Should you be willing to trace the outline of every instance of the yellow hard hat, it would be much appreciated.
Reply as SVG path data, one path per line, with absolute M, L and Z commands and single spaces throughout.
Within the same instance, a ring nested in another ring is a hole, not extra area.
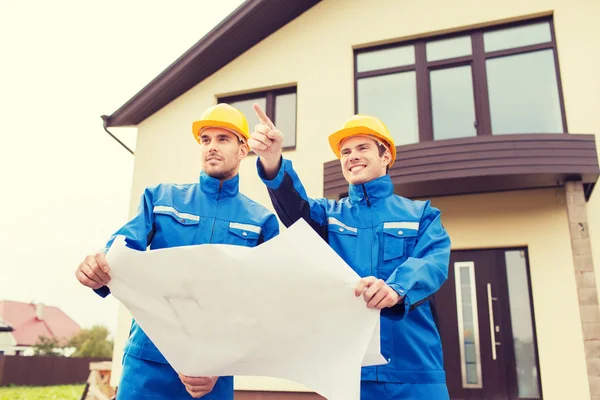
M 196 140 L 200 143 L 200 133 L 203 128 L 216 127 L 227 129 L 238 135 L 241 139 L 248 140 L 250 136 L 248 123 L 243 113 L 230 105 L 225 103 L 220 103 L 215 106 L 209 108 L 205 111 L 200 120 L 194 121 L 192 125 L 192 132 Z
M 384 123 L 378 118 L 371 116 L 356 114 L 345 122 L 342 129 L 330 135 L 329 140 L 330 146 L 337 157 L 341 159 L 340 151 L 341 143 L 347 138 L 354 136 L 363 136 L 361 135 L 373 136 L 382 141 L 389 149 L 392 157 L 389 166 L 390 167 L 394 164 L 396 157 L 396 147 L 393 139 Z

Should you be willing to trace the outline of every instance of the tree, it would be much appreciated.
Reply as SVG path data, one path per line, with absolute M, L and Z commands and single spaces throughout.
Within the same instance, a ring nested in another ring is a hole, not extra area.
M 63 349 L 59 342 L 56 338 L 52 338 L 45 336 L 39 336 L 37 341 L 33 347 L 34 351 L 34 355 L 45 356 L 61 356 L 60 350 Z
M 80 331 L 80 333 L 70 339 L 67 345 L 69 347 L 75 347 L 76 351 L 72 355 L 72 357 L 111 357 L 113 350 L 113 341 L 108 339 L 109 333 L 108 329 L 102 326 L 98 325 L 88 329 L 84 329 Z

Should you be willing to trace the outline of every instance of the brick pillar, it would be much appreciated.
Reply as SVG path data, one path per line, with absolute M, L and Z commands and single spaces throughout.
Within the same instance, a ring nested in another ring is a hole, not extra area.
M 591 244 L 589 234 L 586 204 L 582 181 L 570 181 L 565 184 L 567 210 L 577 286 L 578 298 L 584 342 L 591 399 L 596 400 L 600 399 L 600 310 L 598 299 Z

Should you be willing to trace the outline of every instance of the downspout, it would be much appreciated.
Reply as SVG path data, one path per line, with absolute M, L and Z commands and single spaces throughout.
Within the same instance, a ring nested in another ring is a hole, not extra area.
M 120 144 L 128 151 L 134 156 L 134 152 L 129 148 L 121 141 L 111 133 L 108 129 L 108 124 L 109 116 L 103 115 L 101 117 L 103 121 L 103 127 L 106 132 L 115 140 Z

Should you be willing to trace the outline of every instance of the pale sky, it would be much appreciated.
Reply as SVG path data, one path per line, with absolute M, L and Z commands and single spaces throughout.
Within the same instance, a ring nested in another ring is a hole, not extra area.
M 113 298 L 102 299 L 78 283 L 73 272 L 86 255 L 103 246 L 110 235 L 127 220 L 134 157 L 103 131 L 100 114 L 110 115 L 243 2 L 239 0 L 175 0 L 167 2 L 151 2 L 139 0 L 47 1 L 0 0 L 0 165 L 2 189 L 0 195 L 0 300 L 39 302 L 59 307 L 84 328 L 100 323 L 115 333 L 117 317 L 117 301 Z M 135 148 L 135 129 L 112 129 L 113 133 Z

